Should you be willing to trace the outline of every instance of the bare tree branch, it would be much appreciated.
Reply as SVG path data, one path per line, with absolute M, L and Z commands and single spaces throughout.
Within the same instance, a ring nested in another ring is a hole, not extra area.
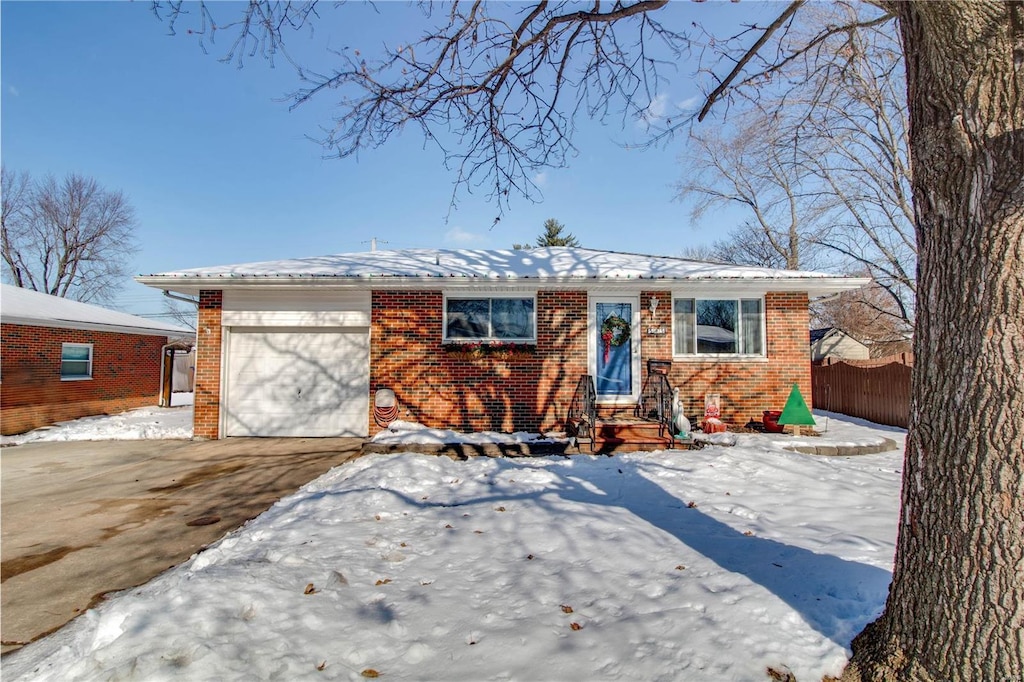
M 295 108 L 331 92 L 339 94 L 339 113 L 317 138 L 329 156 L 344 158 L 380 145 L 414 125 L 428 142 L 441 150 L 457 179 L 457 187 L 484 188 L 503 207 L 513 191 L 531 199 L 540 193 L 532 178 L 542 168 L 562 167 L 576 150 L 572 143 L 574 115 L 639 117 L 664 81 L 661 71 L 676 68 L 677 58 L 690 48 L 689 38 L 658 23 L 650 16 L 668 5 L 667 0 L 596 2 L 587 10 L 572 2 L 544 2 L 522 7 L 479 2 L 447 4 L 445 16 L 436 16 L 431 3 L 420 6 L 433 25 L 425 34 L 407 44 L 387 48 L 377 57 L 346 48 L 335 52 L 336 67 L 321 72 L 296 63 L 283 51 L 284 31 L 306 27 L 318 14 L 317 4 L 252 1 L 239 19 L 220 25 L 213 19 L 214 5 L 202 4 L 191 15 L 181 2 L 154 3 L 154 10 L 173 29 L 187 19 L 198 25 L 190 30 L 206 50 L 216 34 L 230 29 L 235 38 L 224 58 L 240 61 L 245 54 L 270 58 L 285 53 L 303 85 L 288 96 Z
M 129 262 L 137 247 L 133 234 L 136 222 L 133 208 L 120 192 L 104 190 L 94 179 L 72 174 L 59 182 L 51 176 L 33 184 L 25 174 L 19 182 L 4 168 L 4 206 L 2 248 L 5 279 L 16 285 L 57 296 L 85 301 L 110 300 L 128 274 Z
M 794 0 L 764 31 L 760 38 L 741 56 L 733 69 L 708 96 L 705 103 L 697 117 L 698 122 L 702 122 L 714 104 L 731 85 L 754 56 L 757 55 L 773 34 L 792 18 L 796 11 L 803 5 L 805 0 Z
M 695 218 L 716 206 L 732 203 L 745 207 L 759 231 L 745 224 L 714 246 L 720 258 L 758 258 L 763 252 L 798 254 L 801 267 L 808 267 L 807 253 L 832 270 L 869 273 L 878 283 L 878 290 L 892 299 L 884 307 L 885 315 L 896 315 L 908 329 L 914 318 L 916 287 L 914 280 L 917 259 L 910 188 L 908 121 L 899 44 L 887 18 L 865 15 L 860 7 L 839 3 L 829 6 L 808 6 L 797 21 L 788 24 L 778 51 L 791 68 L 774 70 L 782 85 L 762 84 L 755 105 L 723 129 L 692 136 L 681 193 L 698 197 Z M 787 45 L 791 41 L 805 51 L 800 64 L 784 58 L 798 50 Z M 787 247 L 779 238 L 788 232 L 792 246 Z M 803 47 L 815 45 L 813 55 Z
M 6 267 L 5 272 L 16 286 L 25 287 L 31 280 L 31 272 L 23 261 L 21 253 L 15 248 L 16 244 L 23 242 L 26 238 L 31 205 L 31 188 L 29 175 L 24 172 L 18 174 L 3 167 L 0 171 L 0 202 L 2 206 L 0 213 L 0 252 Z

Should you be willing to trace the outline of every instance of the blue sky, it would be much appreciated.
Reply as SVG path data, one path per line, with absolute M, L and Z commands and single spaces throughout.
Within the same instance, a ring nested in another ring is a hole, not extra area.
M 674 185 L 684 173 L 677 160 L 682 139 L 662 149 L 628 150 L 622 144 L 643 139 L 640 125 L 581 121 L 575 142 L 579 152 L 567 169 L 547 170 L 539 180 L 544 196 L 540 204 L 514 198 L 498 226 L 491 228 L 498 209 L 480 196 L 460 192 L 457 209 L 448 215 L 455 174 L 444 171 L 442 156 L 412 131 L 382 147 L 362 152 L 357 159 L 323 159 L 323 149 L 307 138 L 329 122 L 330 99 L 289 111 L 283 96 L 296 85 L 291 69 L 251 58 L 242 69 L 220 62 L 216 46 L 207 55 L 181 31 L 174 38 L 150 11 L 150 2 L 4 2 L 0 3 L 0 151 L 5 167 L 37 176 L 75 172 L 95 178 L 106 188 L 123 190 L 137 211 L 139 250 L 133 271 L 146 274 L 193 267 L 367 250 L 372 236 L 385 248 L 441 247 L 506 248 L 516 242 L 533 242 L 547 218 L 557 218 L 588 247 L 670 255 L 723 236 L 737 218 L 719 215 L 692 226 L 687 206 L 674 200 Z M 294 44 L 297 50 L 326 55 L 323 44 L 361 46 L 371 54 L 383 32 L 411 36 L 424 24 L 417 8 L 389 3 L 381 7 L 391 24 L 381 28 L 377 14 L 365 6 L 345 7 L 342 21 L 320 27 L 314 42 Z M 695 20 L 713 29 L 765 17 L 778 8 L 755 3 L 679 3 L 668 10 L 684 28 Z M 162 312 L 160 294 L 129 280 L 115 304 L 138 315 Z M 680 63 L 674 83 L 662 94 L 669 102 L 693 101 L 700 91 L 689 81 L 695 66 Z M 213 8 L 224 17 L 234 8 L 219 2 Z

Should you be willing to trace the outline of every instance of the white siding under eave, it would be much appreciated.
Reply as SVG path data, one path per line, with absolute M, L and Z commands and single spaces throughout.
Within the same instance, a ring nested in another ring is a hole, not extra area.
M 326 291 L 312 291 L 308 289 L 290 289 L 269 291 L 225 290 L 223 295 L 222 326 L 267 327 L 370 327 L 371 296 L 369 291 L 330 290 Z

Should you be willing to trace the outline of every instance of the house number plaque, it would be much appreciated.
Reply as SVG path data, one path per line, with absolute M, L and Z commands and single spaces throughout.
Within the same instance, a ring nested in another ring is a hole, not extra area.
M 648 335 L 654 336 L 659 335 L 666 335 L 668 330 L 663 326 L 657 326 L 655 327 L 648 327 L 646 331 Z

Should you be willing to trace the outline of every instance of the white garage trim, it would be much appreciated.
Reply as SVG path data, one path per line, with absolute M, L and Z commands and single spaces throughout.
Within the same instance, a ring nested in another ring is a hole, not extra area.
M 369 327 L 229 327 L 224 329 L 223 353 L 221 432 L 226 436 L 305 437 L 368 436 L 369 355 Z
M 276 291 L 272 292 L 231 290 L 224 292 L 222 308 L 222 327 L 267 327 L 271 326 L 298 327 L 368 327 L 370 323 L 371 297 L 369 291 Z

